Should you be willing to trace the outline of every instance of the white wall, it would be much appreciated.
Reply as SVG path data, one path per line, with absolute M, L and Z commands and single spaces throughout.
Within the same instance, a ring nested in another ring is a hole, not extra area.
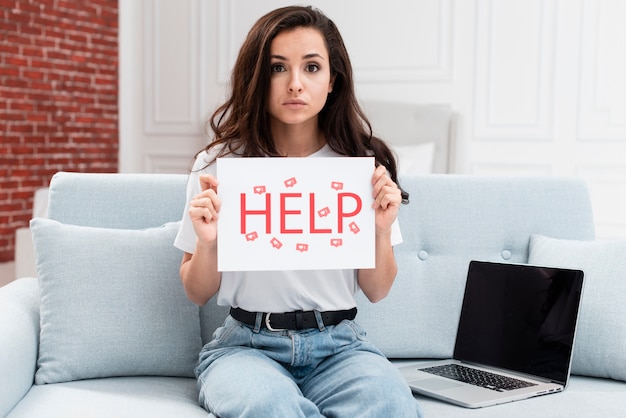
M 588 183 L 592 194 L 598 238 L 626 237 L 626 34 L 626 2 L 617 0 L 368 0 L 311 0 L 338 24 L 353 60 L 359 98 L 424 103 L 448 103 L 457 115 L 456 144 L 452 166 L 453 172 L 486 175 L 581 175 Z M 204 122 L 224 94 L 227 77 L 240 44 L 252 23 L 267 10 L 293 2 L 277 0 L 124 0 L 120 2 L 121 172 L 187 172 L 192 155 L 205 144 Z

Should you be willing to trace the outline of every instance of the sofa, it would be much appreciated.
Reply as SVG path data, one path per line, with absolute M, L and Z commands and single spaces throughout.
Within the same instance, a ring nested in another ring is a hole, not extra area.
M 20 278 L 0 289 L 0 417 L 203 417 L 208 415 L 197 403 L 197 389 L 193 371 L 199 351 L 228 313 L 212 300 L 201 309 L 187 300 L 178 275 L 181 254 L 172 244 L 183 209 L 187 176 L 171 174 L 97 174 L 57 173 L 50 184 L 48 219 L 34 219 L 31 224 L 39 278 Z M 405 241 L 394 249 L 400 271 L 388 298 L 374 305 L 359 296 L 357 320 L 365 327 L 371 340 L 398 366 L 451 356 L 469 260 L 478 260 L 576 267 L 585 270 L 586 280 L 569 386 L 564 392 L 482 409 L 468 409 L 415 395 L 427 417 L 528 417 L 624 416 L 626 411 L 626 320 L 625 241 L 595 241 L 590 197 L 585 183 L 577 178 L 543 177 L 494 177 L 436 174 L 403 176 L 399 182 L 410 194 L 410 203 L 401 207 L 399 219 Z

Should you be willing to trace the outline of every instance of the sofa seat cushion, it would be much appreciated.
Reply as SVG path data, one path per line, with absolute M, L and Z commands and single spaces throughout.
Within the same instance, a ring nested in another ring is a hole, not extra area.
M 199 308 L 187 299 L 178 273 L 182 253 L 172 245 L 179 223 L 168 223 L 161 227 L 138 230 L 108 229 L 64 224 L 54 220 L 37 218 L 31 222 L 36 253 L 41 295 L 40 316 L 41 325 L 38 367 L 35 377 L 36 384 L 43 384 L 101 377 L 150 375 L 192 377 L 201 345 Z
M 84 417 L 97 418 L 123 417 L 136 418 L 147 417 L 156 418 L 184 417 L 188 418 L 199 417 L 205 418 L 207 413 L 198 403 L 198 393 L 195 378 L 160 377 L 120 377 L 96 379 L 34 386 L 6 418 L 28 418 L 40 416 L 51 418 Z

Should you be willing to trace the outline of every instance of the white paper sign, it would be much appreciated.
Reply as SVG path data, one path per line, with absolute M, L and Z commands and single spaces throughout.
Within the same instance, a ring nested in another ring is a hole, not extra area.
M 338 157 L 334 158 L 218 158 L 217 165 L 218 193 L 222 201 L 218 224 L 218 271 L 249 271 L 371 268 L 375 265 L 375 223 L 371 180 L 374 170 L 374 157 Z

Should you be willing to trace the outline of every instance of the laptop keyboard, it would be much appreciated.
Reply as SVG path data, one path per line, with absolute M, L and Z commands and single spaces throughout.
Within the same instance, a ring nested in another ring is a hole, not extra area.
M 445 364 L 447 365 L 436 366 L 419 369 L 421 371 L 428 373 L 463 382 L 477 386 L 501 392 L 527 387 L 534 386 L 537 384 L 476 369 L 456 364 Z

